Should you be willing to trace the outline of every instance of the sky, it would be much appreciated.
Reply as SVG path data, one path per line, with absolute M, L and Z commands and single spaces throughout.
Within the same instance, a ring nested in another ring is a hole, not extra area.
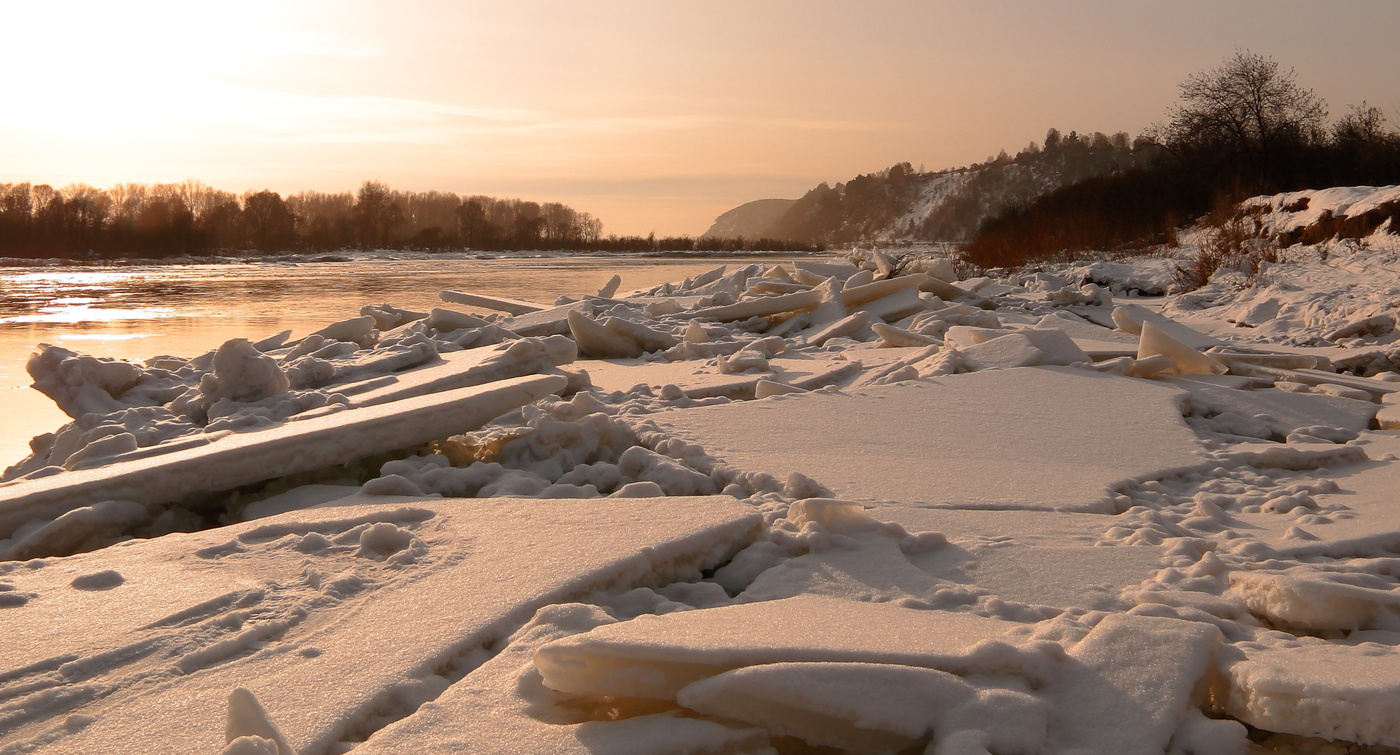
M 752 199 L 799 196 L 820 182 L 836 183 L 904 161 L 929 170 L 963 166 L 1043 139 L 1047 129 L 1136 133 L 1166 115 L 1185 76 L 1215 67 L 1240 48 L 1273 57 L 1329 103 L 1334 118 L 1365 99 L 1400 125 L 1400 2 L 1381 0 L 1082 1 L 792 0 L 585 0 L 476 2 L 468 0 L 241 0 L 237 3 L 153 0 L 41 2 L 0 0 L 0 48 L 10 66 L 0 80 L 0 181 L 54 184 L 200 181 L 225 191 L 353 191 L 366 179 L 396 187 L 561 202 L 602 219 L 605 234 L 700 234 L 720 213 Z

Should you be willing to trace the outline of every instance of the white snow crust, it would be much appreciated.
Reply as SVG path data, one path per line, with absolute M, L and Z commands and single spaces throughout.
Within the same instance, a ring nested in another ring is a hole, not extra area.
M 831 259 L 721 266 L 684 281 L 626 293 L 618 275 L 578 301 L 524 302 L 472 291 L 442 292 L 451 307 L 420 313 L 376 303 L 308 335 L 232 340 L 200 355 L 125 362 L 43 345 L 27 365 L 36 385 L 72 418 L 0 479 L 0 753 L 789 753 L 1318 753 L 1399 746 L 1400 516 L 1394 503 L 1400 447 L 1399 249 L 1383 228 L 1366 238 L 1291 246 L 1253 276 L 1223 269 L 1202 289 L 1173 295 L 1175 252 L 958 277 L 943 256 L 902 267 L 885 251 L 857 250 Z M 1390 206 L 1395 188 L 1350 187 L 1251 200 L 1242 210 L 1278 236 Z

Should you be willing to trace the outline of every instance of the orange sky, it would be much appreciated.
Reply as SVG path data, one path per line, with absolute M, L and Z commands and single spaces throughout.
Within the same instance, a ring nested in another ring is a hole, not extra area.
M 820 181 L 839 181 L 904 160 L 932 169 L 962 165 L 1042 139 L 1047 129 L 1134 133 L 1163 116 L 1184 76 L 1217 65 L 1238 46 L 1272 56 L 1328 101 L 1335 116 L 1365 98 L 1400 124 L 1400 3 L 1389 0 L 1332 3 L 1283 1 L 843 2 L 785 0 L 474 2 L 455 0 L 245 0 L 236 4 L 171 1 L 25 3 L 0 0 L 0 47 L 10 65 L 0 80 L 0 181 L 98 184 L 196 179 L 225 190 L 350 191 L 369 178 L 408 190 L 441 190 L 563 202 L 602 218 L 607 233 L 701 233 L 720 212 L 753 198 L 798 196 Z

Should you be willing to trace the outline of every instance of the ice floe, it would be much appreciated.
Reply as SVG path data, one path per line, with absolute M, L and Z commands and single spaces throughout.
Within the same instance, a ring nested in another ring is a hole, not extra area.
M 1202 290 L 1172 296 L 1171 260 L 1155 257 L 1058 265 L 958 279 L 953 261 L 858 249 L 831 259 L 722 266 L 683 281 L 628 293 L 615 275 L 589 297 L 527 302 L 470 291 L 442 291 L 450 307 L 418 312 L 378 303 L 307 335 L 231 340 L 200 355 L 123 362 L 44 345 L 27 365 L 37 387 L 71 417 L 0 482 L 0 753 L 118 752 L 329 753 L 1150 753 L 1343 753 L 1364 745 L 1399 747 L 1400 517 L 1392 500 L 1400 452 L 1400 338 L 1394 308 L 1400 289 L 1379 243 L 1331 242 L 1285 255 L 1252 282 L 1220 273 Z M 1253 201 L 1278 237 L 1295 234 L 1323 210 L 1370 213 L 1392 194 L 1349 189 Z

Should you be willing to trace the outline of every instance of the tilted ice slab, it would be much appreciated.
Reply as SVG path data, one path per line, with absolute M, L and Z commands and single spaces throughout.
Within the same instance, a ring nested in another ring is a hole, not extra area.
M 372 406 L 422 395 L 478 385 L 538 373 L 549 368 L 570 363 L 577 357 L 577 348 L 571 339 L 560 336 L 529 338 L 492 346 L 441 354 L 439 362 L 411 370 L 371 379 L 356 386 L 336 386 L 334 390 L 346 395 L 354 407 Z
M 1181 751 L 1243 752 L 1247 746 L 1244 727 L 1232 722 L 1210 723 L 1193 707 L 1204 701 L 1197 698 L 1222 646 L 1221 632 L 1210 624 L 1163 618 L 1114 614 L 1103 619 L 1072 651 L 1066 672 L 1055 679 L 1044 694 L 1055 701 L 1058 714 L 1047 751 L 1110 755 L 1156 755 L 1165 751 L 1182 728 L 1194 724 L 1197 730 L 1196 747 L 1206 745 L 1206 750 L 1185 749 Z
M 1140 334 L 1143 323 L 1149 323 L 1166 336 L 1193 349 L 1204 349 L 1225 345 L 1221 341 L 1191 328 L 1159 313 L 1134 304 L 1124 304 L 1113 309 L 1111 316 L 1120 331 L 1136 335 Z
M 12 539 L 16 529 L 30 520 L 52 519 L 70 511 L 108 500 L 134 501 L 144 505 L 176 502 L 196 493 L 222 491 L 287 475 L 347 463 L 379 453 L 404 448 L 474 429 L 507 411 L 539 399 L 565 387 L 566 378 L 547 375 L 516 378 L 295 421 L 264 430 L 223 436 L 204 444 L 147 458 L 120 459 L 100 468 L 72 471 L 0 486 L 0 535 Z M 5 554 L 16 544 L 0 540 Z
M 444 302 L 461 304 L 497 310 L 513 315 L 521 315 L 548 309 L 545 305 L 502 297 L 496 297 L 451 290 L 441 290 L 440 297 Z
M 688 360 L 673 362 L 642 362 L 638 360 L 588 360 L 575 363 L 576 367 L 585 370 L 589 375 L 593 385 L 606 391 L 626 391 L 639 384 L 645 384 L 658 389 L 668 384 L 678 386 L 688 397 L 696 399 L 718 396 L 753 399 L 758 380 L 776 381 L 806 389 L 834 383 L 855 375 L 861 366 L 839 356 L 823 353 L 811 354 L 790 352 L 768 359 L 768 370 L 737 373 L 719 373 L 714 366 L 698 360 Z
M 654 421 L 666 431 L 699 445 L 712 457 L 747 472 L 764 472 L 781 479 L 796 471 L 818 481 L 840 498 L 932 506 L 1113 511 L 1108 495 L 1112 486 L 1129 480 L 1149 478 L 1200 463 L 1206 459 L 1195 434 L 1184 424 L 1178 406 L 1185 393 L 1143 381 L 1069 368 L 1026 368 L 972 373 L 872 389 L 850 395 L 801 394 L 748 403 L 681 410 L 654 415 Z
M 335 752 L 339 741 L 363 737 L 447 689 L 448 677 L 466 672 L 542 606 L 582 597 L 595 590 L 697 578 L 757 535 L 760 517 L 729 497 L 560 500 L 527 499 L 427 500 L 307 510 L 205 532 L 124 543 L 97 553 L 3 568 L 0 577 L 28 602 L 4 609 L 8 639 L 0 649 L 0 738 L 30 753 L 123 753 L 218 752 L 224 745 L 224 715 L 230 691 L 241 686 L 253 692 L 298 752 Z
M 1104 327 L 1066 312 L 1057 312 L 1040 318 L 1035 324 L 1035 328 L 1062 330 L 1078 343 L 1083 342 L 1123 349 L 1135 349 L 1139 340 L 1136 335 Z

